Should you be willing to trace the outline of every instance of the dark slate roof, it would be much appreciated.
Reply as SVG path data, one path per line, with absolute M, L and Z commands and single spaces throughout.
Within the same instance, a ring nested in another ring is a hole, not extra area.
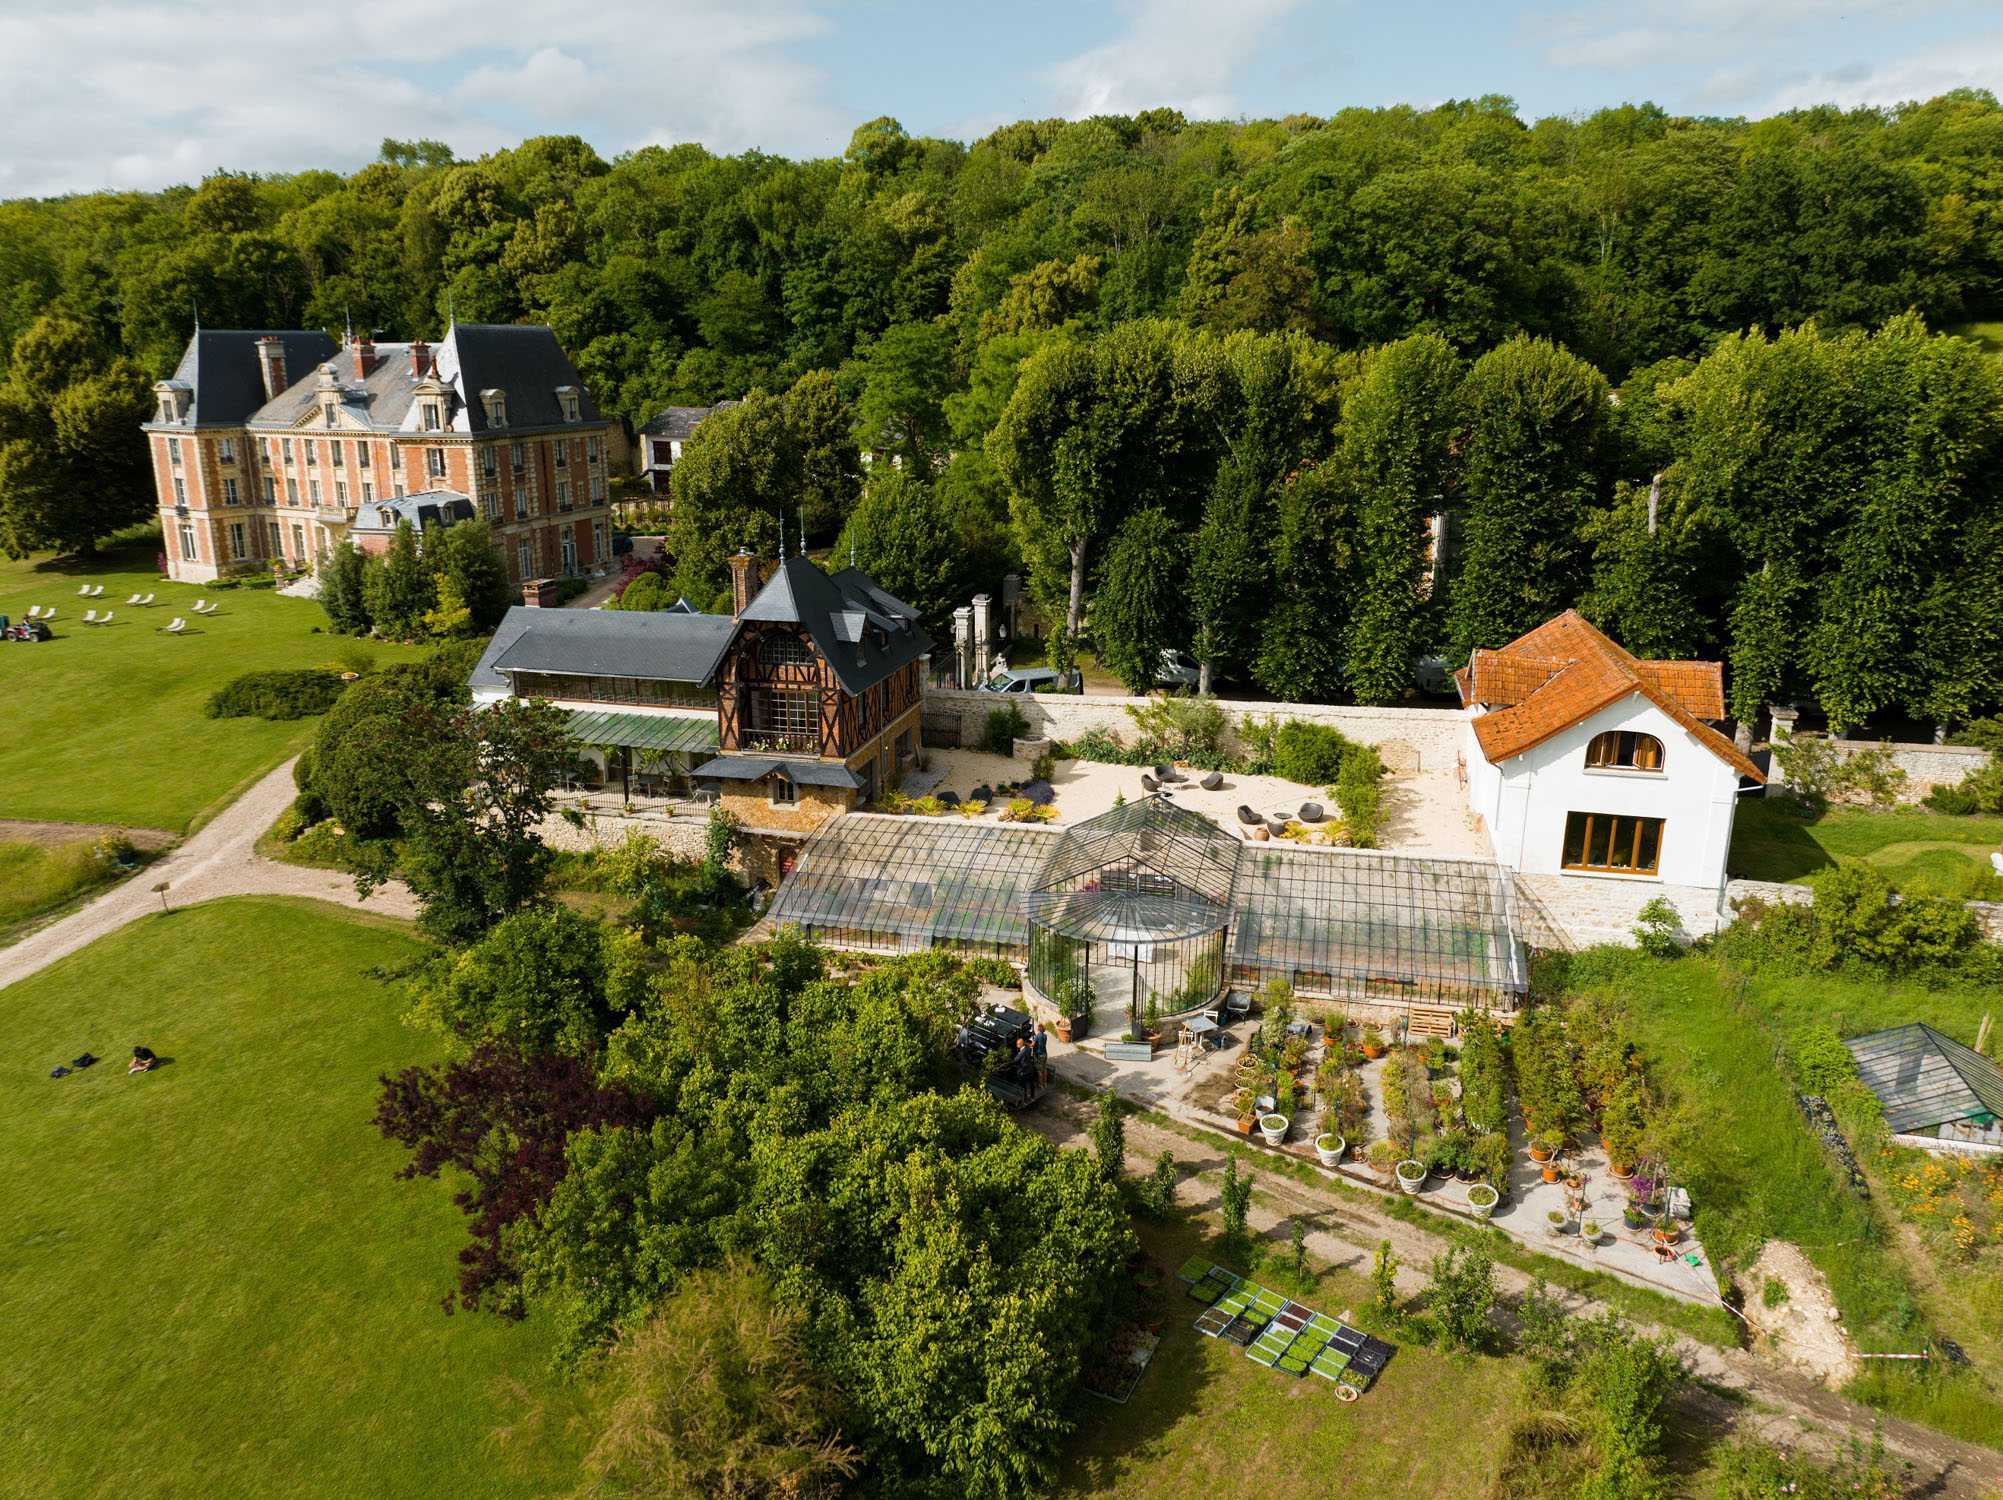
M 338 346 L 326 333 L 315 330 L 252 330 L 196 329 L 171 379 L 188 387 L 194 394 L 185 424 L 168 425 L 240 425 L 266 402 L 256 340 L 270 335 L 282 339 L 288 380 L 295 382 L 335 355 Z
M 739 781 L 757 781 L 781 768 L 792 781 L 806 785 L 835 786 L 853 790 L 861 788 L 861 780 L 841 762 L 727 755 L 717 757 L 694 769 L 690 774 L 700 779 Z
M 831 577 L 809 559 L 795 556 L 781 559 L 773 574 L 742 613 L 745 621 L 793 623 L 802 626 L 849 694 L 859 694 L 930 650 L 932 642 L 911 608 L 887 593 L 856 568 L 848 568 Z
M 637 429 L 641 435 L 684 441 L 691 436 L 696 426 L 716 408 L 710 407 L 667 407 Z
M 1856 1062 L 1860 1078 L 1882 1102 L 1887 1125 L 1895 1132 L 1915 1132 L 1981 1115 L 2003 1118 L 2003 1068 L 1974 1050 L 1921 1023 L 1912 1023 L 1848 1040 L 1845 1044 Z
M 517 605 L 511 607 L 491 638 L 482 656 L 469 676 L 469 687 L 476 695 L 484 691 L 505 696 L 511 692 L 510 681 L 496 669 L 494 664 L 541 615 L 563 612 Z
M 564 426 L 558 388 L 570 385 L 578 391 L 579 424 L 596 424 L 603 420 L 589 392 L 548 326 L 455 324 L 432 352 L 436 377 L 453 392 L 445 430 L 461 434 Z M 410 343 L 376 343 L 368 375 L 355 378 L 352 349 L 333 349 L 293 362 L 288 352 L 289 389 L 256 410 L 257 421 L 291 427 L 318 401 L 320 367 L 333 362 L 346 411 L 377 431 L 418 431 L 412 401 L 420 378 L 411 373 Z M 506 428 L 490 429 L 480 391 L 498 388 L 506 394 Z
M 704 683 L 710 681 L 734 628 L 728 616 L 671 612 L 545 609 L 516 606 L 509 611 L 495 640 L 508 633 L 508 645 L 484 657 L 474 673 L 473 686 L 478 687 L 481 666 L 501 675 L 516 671 Z
M 392 532 L 401 521 L 408 521 L 420 532 L 430 526 L 443 528 L 474 518 L 475 510 L 471 500 L 459 492 L 441 489 L 410 493 L 389 499 L 373 501 L 360 505 L 350 526 L 351 532 Z
M 579 392 L 579 422 L 596 423 L 603 420 L 589 392 L 550 328 L 544 325 L 453 324 L 438 354 L 439 376 L 456 386 L 474 433 L 487 432 L 485 406 L 479 399 L 480 391 L 495 388 L 506 392 L 506 428 L 557 426 L 565 423 L 557 388 L 570 385 Z

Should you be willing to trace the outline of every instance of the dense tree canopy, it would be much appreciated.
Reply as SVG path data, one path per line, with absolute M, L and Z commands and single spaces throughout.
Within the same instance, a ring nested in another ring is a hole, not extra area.
M 1741 706 L 1784 692 L 1818 696 L 1842 720 L 1896 711 L 1953 720 L 1995 708 L 2003 659 L 1998 630 L 1992 378 L 1972 353 L 1922 332 L 2003 311 L 2003 109 L 1986 93 L 1963 91 L 1892 110 L 1804 109 L 1758 121 L 1676 118 L 1649 104 L 1527 122 L 1499 97 L 1240 122 L 1188 121 L 1175 111 L 1012 123 L 969 145 L 911 136 L 890 118 L 864 123 L 838 160 L 715 155 L 693 144 L 645 148 L 608 163 L 576 137 L 545 137 L 469 162 L 435 142 L 385 142 L 380 160 L 349 175 L 213 176 L 193 188 L 0 203 L 0 391 L 0 459 L 0 509 L 12 547 L 81 547 L 145 510 L 142 389 L 178 358 L 196 308 L 209 326 L 374 326 L 390 337 L 438 337 L 446 316 L 548 321 L 605 408 L 633 425 L 667 405 L 743 400 L 703 423 L 676 470 L 672 592 L 712 604 L 730 549 L 834 541 L 860 497 L 859 447 L 900 461 L 944 512 L 979 584 L 1018 569 L 1045 619 L 1083 633 L 1111 540 L 1137 511 L 1158 508 L 1191 544 L 1186 639 L 1217 681 L 1383 701 L 1410 691 L 1409 657 L 1494 643 L 1553 608 L 1580 603 L 1647 651 L 1725 655 Z M 1317 660 L 1279 662 L 1268 639 L 1311 618 L 1321 598 L 1342 603 Z M 483 613 L 454 579 L 418 612 L 441 629 Z M 1433 509 L 1447 511 L 1445 556 L 1426 563 Z M 63 478 L 79 465 L 118 482 L 83 490 Z

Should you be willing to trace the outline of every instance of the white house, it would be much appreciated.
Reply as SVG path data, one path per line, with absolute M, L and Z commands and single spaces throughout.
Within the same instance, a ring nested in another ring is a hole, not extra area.
M 1470 808 L 1485 823 L 1497 860 L 1538 887 L 1546 876 L 1559 881 L 1568 911 L 1581 909 L 1583 883 L 1600 883 L 1605 931 L 1618 934 L 1650 895 L 1669 895 L 1693 931 L 1715 926 L 1741 780 L 1764 781 L 1757 767 L 1710 722 L 1724 717 L 1721 667 L 1715 662 L 1645 661 L 1635 658 L 1576 613 L 1568 611 L 1500 649 L 1476 651 L 1455 679 L 1467 714 L 1463 757 Z

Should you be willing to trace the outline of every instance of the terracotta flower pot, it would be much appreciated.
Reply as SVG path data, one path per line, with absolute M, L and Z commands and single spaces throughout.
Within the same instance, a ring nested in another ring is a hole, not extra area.
M 1554 1153 L 1549 1149 L 1534 1144 L 1529 1147 L 1529 1154 L 1533 1162 L 1541 1164 L 1552 1161 Z
M 1557 1168 L 1547 1162 L 1541 1169 L 1541 1178 L 1546 1183 L 1556 1183 L 1559 1179 L 1559 1174 Z
M 1368 1045 L 1364 1045 L 1361 1049 L 1365 1058 L 1369 1060 L 1375 1060 L 1383 1054 L 1383 1048 Z

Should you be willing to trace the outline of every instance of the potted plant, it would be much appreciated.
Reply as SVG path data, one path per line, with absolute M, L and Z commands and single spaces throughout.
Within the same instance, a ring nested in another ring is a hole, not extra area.
M 1500 1200 L 1498 1189 L 1485 1182 L 1478 1182 L 1469 1188 L 1467 1198 L 1469 1208 L 1477 1218 L 1485 1220 L 1491 1217 Z
M 1340 1134 L 1324 1133 L 1316 1137 L 1315 1148 L 1317 1156 L 1322 1166 L 1333 1169 L 1338 1166 L 1343 1159 L 1346 1149 L 1346 1141 Z
M 1368 1028 L 1362 1034 L 1360 1040 L 1361 1051 L 1366 1059 L 1374 1060 L 1383 1055 L 1385 1048 L 1385 1040 L 1381 1033 L 1374 1028 Z
M 1598 1221 L 1593 1219 L 1584 1219 L 1582 1226 L 1582 1233 L 1584 1242 L 1588 1248 L 1597 1248 L 1601 1232 L 1601 1227 Z
M 1555 1237 L 1562 1236 L 1569 1232 L 1571 1222 L 1567 1214 L 1559 1210 L 1554 1209 L 1547 1212 L 1547 1222 L 1548 1232 Z
M 1250 1135 L 1255 1117 L 1255 1113 L 1251 1091 L 1247 1088 L 1240 1087 L 1234 1096 L 1232 1101 L 1238 1130 L 1241 1134 Z
M 1559 1180 L 1560 1170 L 1555 1162 L 1547 1159 L 1540 1167 L 1540 1173 L 1542 1181 L 1547 1184 L 1555 1183 Z
M 1639 1155 L 1646 1124 L 1640 1080 L 1631 1075 L 1623 1078 L 1612 1090 L 1602 1115 L 1602 1137 L 1608 1156 L 1610 1173 L 1622 1180 L 1632 1177 Z
M 1381 1179 L 1389 1181 L 1396 1158 L 1395 1149 L 1388 1140 L 1380 1139 L 1368 1146 L 1365 1155 L 1365 1160 Z
M 1498 1131 L 1480 1137 L 1471 1148 L 1470 1156 L 1482 1182 L 1493 1189 L 1499 1196 L 1507 1192 L 1513 1156 L 1506 1133 Z
M 1557 1152 L 1559 1145 L 1557 1138 L 1546 1133 L 1539 1132 L 1532 1135 L 1529 1145 L 1529 1153 L 1532 1161 L 1541 1165 L 1550 1162 Z
M 1639 1231 L 1647 1227 L 1648 1221 L 1636 1202 L 1630 1199 L 1623 1209 L 1623 1218 L 1627 1228 L 1634 1231 Z
M 1681 1228 L 1674 1221 L 1665 1219 L 1653 1229 L 1653 1238 L 1658 1245 L 1671 1246 L 1677 1244 L 1681 1236 Z
M 1282 1144 L 1288 1132 L 1290 1121 L 1288 1116 L 1278 1113 L 1268 1113 L 1260 1117 L 1259 1124 L 1260 1130 L 1267 1144 L 1277 1147 Z
M 1423 1160 L 1408 1158 L 1397 1163 L 1395 1171 L 1399 1187 L 1407 1194 L 1416 1194 L 1424 1183 L 1428 1174 L 1427 1166 Z

